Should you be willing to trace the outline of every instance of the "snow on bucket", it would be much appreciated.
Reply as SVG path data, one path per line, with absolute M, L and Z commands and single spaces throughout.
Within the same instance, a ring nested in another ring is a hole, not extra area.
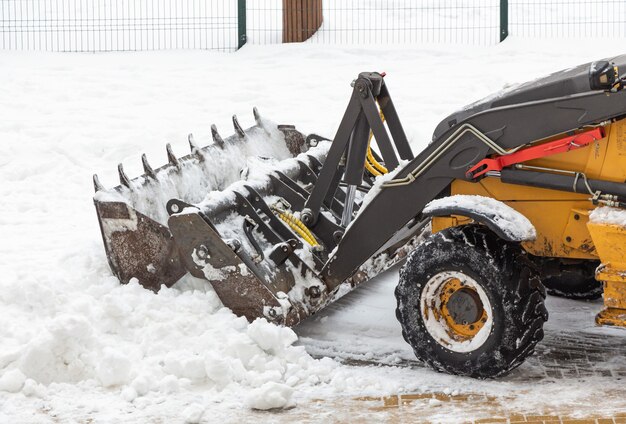
M 176 199 L 191 204 L 201 202 L 210 191 L 221 190 L 240 180 L 250 157 L 270 157 L 279 160 L 293 157 L 308 150 L 307 139 L 291 125 L 278 125 L 261 117 L 255 107 L 254 114 L 256 125 L 244 130 L 234 115 L 233 122 L 235 134 L 224 139 L 220 136 L 215 126 L 211 126 L 214 144 L 199 148 L 190 133 L 189 138 L 191 153 L 178 159 L 167 144 L 168 164 L 154 170 L 148 162 L 146 156 L 142 155 L 144 174 L 136 178 L 129 179 L 120 163 L 118 167 L 120 185 L 108 190 L 103 187 L 98 178 L 94 175 L 95 196 L 94 200 L 108 260 L 113 272 L 124 284 L 136 277 L 144 287 L 156 290 L 163 284 L 170 287 L 187 272 L 179 259 L 178 250 L 167 224 L 169 216 L 166 205 L 169 200 Z

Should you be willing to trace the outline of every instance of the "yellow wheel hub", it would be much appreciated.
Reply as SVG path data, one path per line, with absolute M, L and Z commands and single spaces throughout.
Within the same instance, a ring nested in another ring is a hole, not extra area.
M 448 335 L 456 341 L 464 341 L 472 339 L 483 327 L 488 318 L 487 313 L 484 308 L 477 291 L 470 287 L 465 285 L 457 278 L 451 278 L 444 282 L 440 292 L 440 300 L 439 309 L 436 314 L 446 322 Z

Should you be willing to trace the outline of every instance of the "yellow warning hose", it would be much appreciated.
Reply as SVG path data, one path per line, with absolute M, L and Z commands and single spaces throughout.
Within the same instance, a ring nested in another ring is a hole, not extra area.
M 366 170 L 376 177 L 388 173 L 388 171 L 386 167 L 377 161 L 372 152 L 370 147 L 373 136 L 373 131 L 370 131 L 368 142 L 367 156 L 366 160 L 365 165 Z M 385 117 L 381 109 L 379 113 L 382 122 L 385 122 Z
M 277 210 L 278 217 L 282 220 L 292 229 L 299 235 L 309 244 L 313 247 L 319 246 L 319 244 L 309 229 L 306 227 L 302 221 L 289 212 L 280 210 Z

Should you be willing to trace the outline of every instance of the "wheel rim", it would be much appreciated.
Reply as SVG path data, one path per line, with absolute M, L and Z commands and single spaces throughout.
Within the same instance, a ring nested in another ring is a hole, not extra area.
M 432 276 L 423 288 L 420 305 L 420 309 L 423 321 L 428 332 L 439 344 L 452 351 L 461 353 L 474 351 L 484 344 L 490 334 L 493 323 L 493 316 L 491 304 L 485 290 L 471 277 L 461 272 L 455 271 L 445 271 Z

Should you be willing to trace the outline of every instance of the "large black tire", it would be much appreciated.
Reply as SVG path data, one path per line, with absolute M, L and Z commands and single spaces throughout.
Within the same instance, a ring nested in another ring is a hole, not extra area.
M 593 300 L 601 297 L 603 292 L 603 285 L 595 279 L 595 270 L 601 262 L 590 260 L 568 260 L 556 258 L 545 259 L 541 258 L 540 263 L 542 277 L 542 282 L 547 290 L 548 294 L 566 298 L 584 300 Z
M 432 236 L 413 251 L 400 273 L 400 280 L 395 292 L 397 303 L 396 315 L 401 325 L 404 338 L 412 347 L 417 358 L 439 371 L 478 378 L 491 378 L 504 375 L 521 364 L 533 352 L 536 345 L 543 337 L 543 324 L 549 318 L 544 302 L 546 293 L 536 268 L 519 245 L 502 240 L 487 228 L 479 225 L 467 225 L 446 229 Z M 491 322 L 482 325 L 477 335 L 464 342 L 467 346 L 455 342 L 443 343 L 448 336 L 432 329 L 442 319 L 428 318 L 425 322 L 423 309 L 429 311 L 435 300 L 425 298 L 426 286 L 430 292 L 435 280 L 448 275 L 464 276 L 467 283 L 487 298 L 487 302 L 480 302 L 484 310 L 483 318 L 491 316 Z

